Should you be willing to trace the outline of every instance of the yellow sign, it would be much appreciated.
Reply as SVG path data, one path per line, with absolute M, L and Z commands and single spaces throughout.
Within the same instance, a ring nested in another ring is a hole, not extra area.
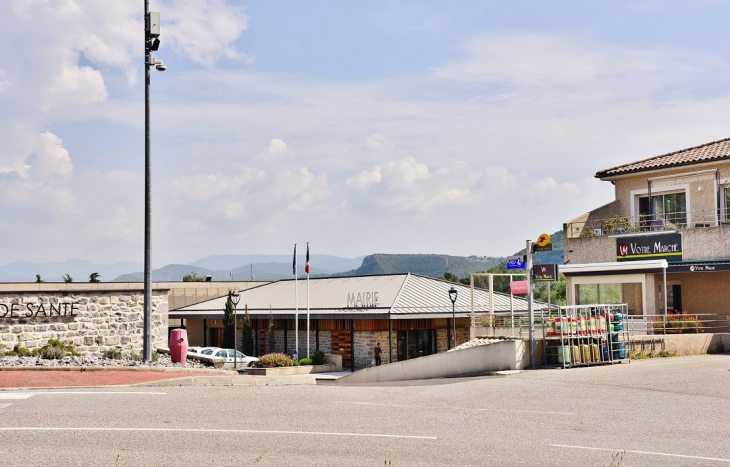
M 542 247 L 548 245 L 550 242 L 550 235 L 548 234 L 543 234 L 538 237 L 537 241 L 537 245 Z

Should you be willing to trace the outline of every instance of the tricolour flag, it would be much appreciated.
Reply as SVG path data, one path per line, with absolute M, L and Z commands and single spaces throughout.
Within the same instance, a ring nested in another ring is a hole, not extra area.
M 293 275 L 297 276 L 296 275 L 296 254 L 296 243 L 294 246 L 293 264 Z
M 310 270 L 310 266 L 309 261 L 310 263 L 309 248 L 309 244 L 307 241 L 307 251 L 306 256 L 305 273 L 308 274 L 309 274 Z

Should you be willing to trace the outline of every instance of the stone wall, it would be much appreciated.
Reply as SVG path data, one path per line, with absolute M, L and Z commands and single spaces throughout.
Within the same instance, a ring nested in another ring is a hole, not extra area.
M 125 355 L 142 353 L 144 324 L 143 317 L 143 293 L 139 291 L 117 291 L 87 293 L 77 292 L 63 292 L 15 293 L 0 294 L 0 343 L 11 350 L 17 343 L 31 350 L 43 347 L 50 338 L 73 344 L 80 353 L 99 356 L 106 350 L 119 350 Z M 153 348 L 168 346 L 168 296 L 166 290 L 152 292 L 152 320 L 151 324 Z
M 388 339 L 389 331 L 355 331 L 354 336 L 353 350 L 354 354 L 356 370 L 372 366 L 374 355 L 373 351 L 377 343 L 380 342 L 382 350 L 381 356 L 382 364 L 390 363 L 389 356 Z M 397 357 L 397 352 L 394 347 L 394 362 Z

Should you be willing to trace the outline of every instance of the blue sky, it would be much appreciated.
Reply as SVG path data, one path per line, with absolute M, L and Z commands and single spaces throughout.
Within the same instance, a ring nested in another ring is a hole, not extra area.
M 537 2 L 491 1 L 375 1 L 371 2 L 170 0 L 151 2 L 151 9 L 162 13 L 162 45 L 157 55 L 169 69 L 152 75 L 153 200 L 153 264 L 184 263 L 213 254 L 284 253 L 309 240 L 315 252 L 351 257 L 373 253 L 440 253 L 460 255 L 507 255 L 523 247 L 526 239 L 560 229 L 563 223 L 613 199 L 612 186 L 592 178 L 601 169 L 728 137 L 726 112 L 730 98 L 726 19 L 730 1 Z M 27 0 L 0 4 L 0 216 L 0 263 L 81 259 L 99 263 L 141 260 L 143 249 L 143 103 L 142 14 L 139 1 Z

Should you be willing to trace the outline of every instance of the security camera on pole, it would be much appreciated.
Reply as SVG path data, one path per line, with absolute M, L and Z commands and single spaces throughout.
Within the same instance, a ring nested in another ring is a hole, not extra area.
M 154 66 L 159 71 L 165 71 L 166 68 L 162 61 L 154 59 L 151 52 L 159 50 L 160 40 L 160 12 L 149 12 L 149 0 L 144 0 L 145 38 L 145 219 L 144 262 L 144 294 L 143 317 L 143 359 L 149 362 L 152 358 L 151 305 L 152 301 L 151 294 L 151 188 L 151 151 L 150 128 L 150 67 Z

